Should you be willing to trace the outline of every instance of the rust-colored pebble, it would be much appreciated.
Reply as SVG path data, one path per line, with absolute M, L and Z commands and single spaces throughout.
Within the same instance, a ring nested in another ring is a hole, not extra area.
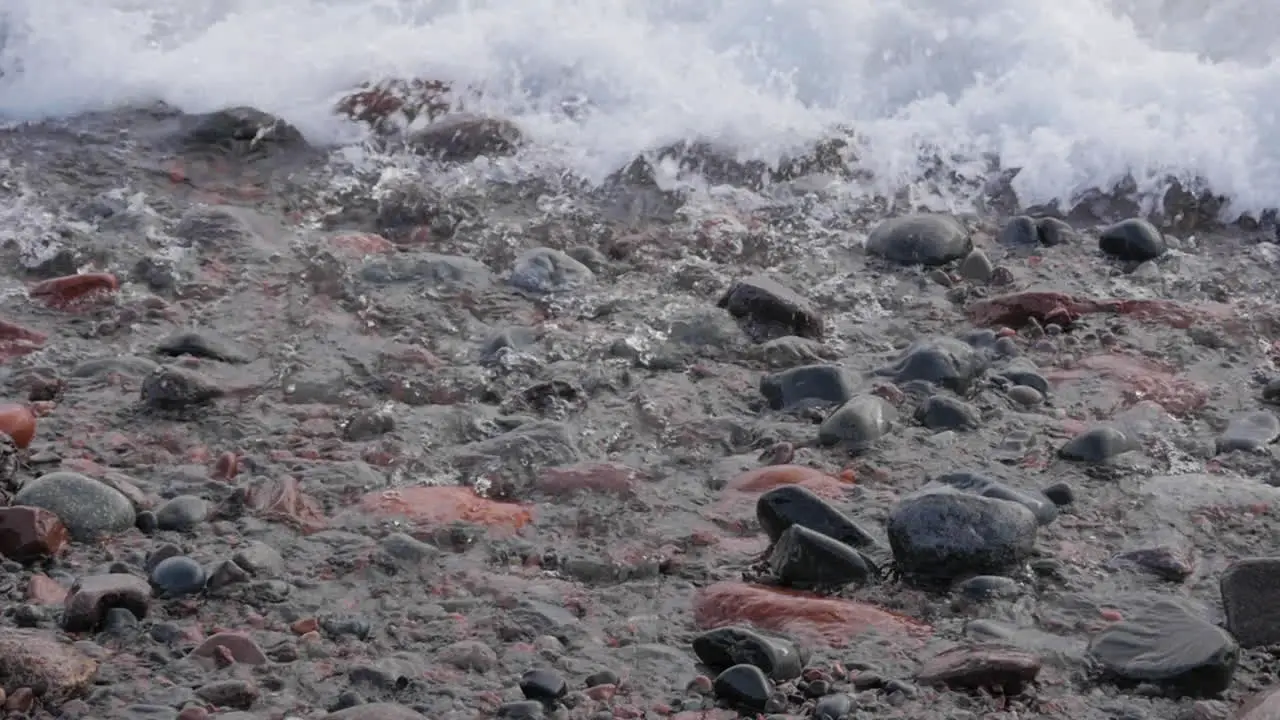
M 65 305 L 97 292 L 110 292 L 119 289 L 119 283 L 115 276 L 109 273 L 85 273 L 49 279 L 36 284 L 29 289 L 29 296 L 43 298 L 49 305 Z
M 291 625 L 292 632 L 301 636 L 311 632 L 315 632 L 319 627 L 317 619 L 313 617 L 309 617 L 298 620 Z
M 27 448 L 33 440 L 36 428 L 36 415 L 25 405 L 14 403 L 0 404 L 0 431 L 8 435 L 19 448 Z
M 239 465 L 237 454 L 228 451 L 221 454 L 215 464 L 213 475 L 215 479 L 230 480 L 234 479 L 238 475 Z

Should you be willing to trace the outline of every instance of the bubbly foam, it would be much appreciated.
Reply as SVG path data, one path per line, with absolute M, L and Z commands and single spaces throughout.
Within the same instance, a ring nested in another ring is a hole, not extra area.
M 0 118 L 33 119 L 158 98 L 192 112 L 245 103 L 281 115 L 316 140 L 346 142 L 354 130 L 331 114 L 335 95 L 365 80 L 391 76 L 424 76 L 480 86 L 491 109 L 516 117 L 539 144 L 556 149 L 566 164 L 590 177 L 601 177 L 641 151 L 686 137 L 714 138 L 757 156 L 771 157 L 840 123 L 851 125 L 869 142 L 861 161 L 886 183 L 909 182 L 919 174 L 922 152 L 964 160 L 997 154 L 1005 167 L 1023 167 L 1014 188 L 1026 205 L 1070 198 L 1092 187 L 1110 187 L 1130 173 L 1149 191 L 1168 175 L 1202 178 L 1241 212 L 1280 206 L 1280 45 L 1273 3 L 1251 0 L 461 0 L 6 0 L 0 10 Z M 566 114 L 564 103 L 588 100 L 587 112 Z

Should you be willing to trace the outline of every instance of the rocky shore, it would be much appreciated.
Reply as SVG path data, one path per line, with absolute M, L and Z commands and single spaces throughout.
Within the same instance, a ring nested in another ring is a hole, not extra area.
M 0 250 L 7 261 L 0 300 L 0 555 L 0 688 L 8 717 L 153 720 L 579 718 L 590 720 L 776 718 L 1275 720 L 1280 714 L 1273 646 L 1279 643 L 1280 557 L 1275 557 L 1280 385 L 1276 234 L 1268 221 L 1218 225 L 1214 198 L 1170 192 L 1160 213 L 1142 218 L 1127 200 L 1099 196 L 1066 211 L 1013 208 L 998 191 L 980 193 L 971 212 L 943 212 L 920 197 L 850 199 L 859 179 L 852 143 L 834 139 L 775 167 L 739 161 L 708 145 L 687 142 L 638 159 L 601 185 L 519 172 L 530 143 L 511 121 L 463 112 L 445 85 L 418 82 L 366 86 L 337 108 L 375 131 L 361 157 L 314 147 L 286 121 L 245 107 L 197 116 L 152 106 L 0 131 Z M 674 189 L 658 176 L 673 163 L 701 181 Z

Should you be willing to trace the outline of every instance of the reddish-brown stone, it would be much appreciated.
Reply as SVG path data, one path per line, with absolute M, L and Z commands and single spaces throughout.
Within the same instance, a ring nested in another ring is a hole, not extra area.
M 535 482 L 535 488 L 539 491 L 552 495 L 560 496 L 583 492 L 612 494 L 628 496 L 632 494 L 634 485 L 640 476 L 639 471 L 621 464 L 608 462 L 585 462 L 569 466 L 545 469 L 538 476 Z
M 817 494 L 829 497 L 837 497 L 846 493 L 850 485 L 829 474 L 806 466 L 789 464 L 768 466 L 752 470 L 737 476 L 728 482 L 727 489 L 748 493 L 763 493 L 783 485 L 801 485 Z
M 48 576 L 36 573 L 32 575 L 29 581 L 26 596 L 27 600 L 38 605 L 60 605 L 64 603 L 69 591 L 62 585 Z
M 25 562 L 56 555 L 70 538 L 67 530 L 57 515 L 43 508 L 22 506 L 0 508 L 0 554 L 11 560 Z
M 1041 668 L 1041 659 L 1035 655 L 1014 647 L 996 644 L 979 644 L 948 649 L 925 662 L 915 678 L 923 685 L 942 685 L 959 690 L 999 690 L 1007 694 L 1020 693 L 1024 687 L 1035 680 Z
M 515 531 L 532 522 L 532 511 L 522 504 L 499 502 L 478 496 L 469 488 L 458 486 L 415 486 L 371 493 L 360 499 L 360 510 L 371 514 L 402 517 L 421 525 L 444 525 L 459 523 L 482 525 L 495 530 Z
M 119 288 L 119 284 L 115 276 L 109 273 L 85 273 L 54 278 L 40 282 L 29 289 L 29 296 L 42 298 L 47 304 L 57 307 L 69 305 L 93 295 L 112 292 Z
M 836 647 L 845 645 L 854 637 L 873 632 L 892 637 L 911 638 L 931 634 L 931 628 L 922 622 L 864 603 L 840 599 L 822 597 L 803 592 L 734 582 L 720 582 L 704 588 L 695 598 L 693 609 L 695 622 L 701 627 L 709 628 L 742 623 L 748 623 L 766 630 L 809 639 Z
M 37 420 L 36 416 L 28 406 L 15 403 L 0 404 L 0 431 L 9 436 L 18 448 L 27 448 L 33 439 L 36 429 Z

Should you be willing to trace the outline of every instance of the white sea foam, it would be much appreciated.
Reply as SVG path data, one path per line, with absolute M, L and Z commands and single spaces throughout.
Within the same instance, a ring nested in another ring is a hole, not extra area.
M 1109 187 L 1130 172 L 1146 187 L 1169 173 L 1202 177 L 1244 212 L 1280 205 L 1280 4 L 1272 0 L 507 0 L 5 0 L 1 4 L 0 117 L 30 119 L 158 98 L 194 112 L 245 103 L 285 116 L 316 140 L 343 141 L 351 131 L 330 114 L 335 94 L 360 81 L 389 75 L 426 76 L 481 85 L 494 109 L 515 116 L 543 146 L 557 148 L 568 165 L 597 178 L 641 150 L 688 136 L 711 137 L 764 156 L 820 134 L 833 123 L 853 124 L 870 144 L 862 160 L 884 180 L 911 180 L 922 146 L 970 159 L 995 152 L 1007 167 L 1024 167 L 1015 188 L 1026 204 L 1066 198 L 1091 187 Z M 575 121 L 566 117 L 562 103 L 585 96 L 593 109 Z

